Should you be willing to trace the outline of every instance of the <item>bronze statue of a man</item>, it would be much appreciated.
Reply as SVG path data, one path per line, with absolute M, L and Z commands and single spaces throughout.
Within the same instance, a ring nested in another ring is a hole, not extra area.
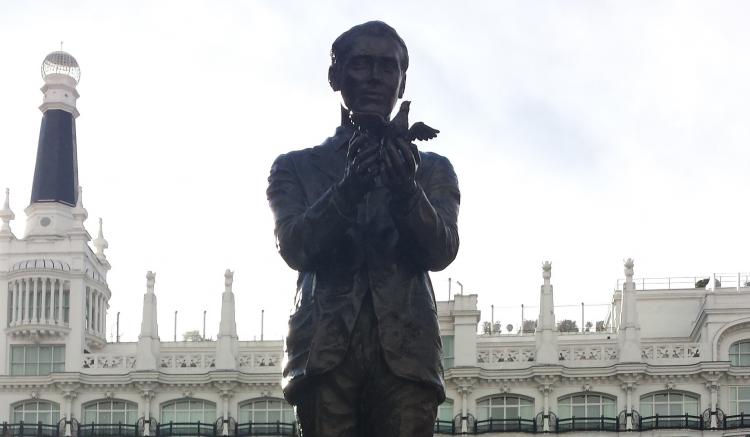
M 383 22 L 372 21 L 354 27 L 338 37 L 331 47 L 330 85 L 342 98 L 342 119 L 334 135 L 318 146 L 281 155 L 272 164 L 267 195 L 274 216 L 278 250 L 288 265 L 299 272 L 294 314 L 290 317 L 284 383 L 285 397 L 296 409 L 303 437 L 431 437 L 438 405 L 445 397 L 440 359 L 441 345 L 435 299 L 428 271 L 442 270 L 454 260 L 459 246 L 457 224 L 460 196 L 456 176 L 450 162 L 440 155 L 418 151 L 405 127 L 404 109 L 388 124 L 396 103 L 403 95 L 409 58 L 406 46 L 395 30 Z M 383 121 L 385 129 L 355 128 L 357 116 Z

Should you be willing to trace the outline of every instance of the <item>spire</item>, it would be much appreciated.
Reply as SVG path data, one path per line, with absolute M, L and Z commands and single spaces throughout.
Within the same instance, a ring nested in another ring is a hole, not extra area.
M 83 224 L 88 217 L 88 213 L 83 205 L 82 196 L 82 187 L 78 185 L 77 193 L 77 197 L 76 204 L 72 212 L 76 227 L 80 229 L 84 229 Z
M 97 257 L 101 260 L 106 260 L 106 256 L 103 251 L 108 248 L 108 244 L 107 240 L 103 237 L 103 222 L 102 218 L 99 218 L 99 226 L 97 238 L 93 242 L 94 246 L 96 250 Z
M 39 107 L 43 114 L 41 123 L 31 195 L 30 204 L 26 209 L 27 218 L 25 231 L 26 237 L 61 237 L 90 238 L 81 224 L 86 215 L 85 210 L 77 208 L 79 194 L 76 133 L 75 119 L 78 115 L 75 102 L 79 96 L 76 87 L 80 78 L 80 69 L 76 60 L 67 52 L 57 51 L 49 54 L 44 60 L 41 68 L 44 85 L 41 89 L 44 95 L 43 104 Z
M 223 369 L 236 369 L 238 356 L 238 338 L 235 319 L 235 308 L 234 295 L 232 291 L 233 277 L 233 272 L 228 269 L 225 272 L 225 290 L 222 295 L 222 302 L 220 328 L 217 340 L 216 368 Z
M 641 360 L 640 347 L 640 328 L 637 310 L 637 296 L 633 279 L 634 271 L 634 262 L 632 258 L 628 258 L 624 263 L 625 281 L 623 285 L 621 310 L 618 337 L 618 342 L 620 350 L 619 357 L 621 362 L 638 362 Z
M 558 363 L 557 338 L 554 309 L 553 288 L 550 281 L 551 277 L 551 262 L 545 261 L 542 266 L 543 274 L 543 285 L 541 286 L 540 301 L 540 310 L 535 333 L 536 347 L 536 361 L 541 364 L 554 364 Z
M 137 370 L 157 370 L 159 365 L 160 341 L 158 334 L 157 315 L 157 301 L 154 291 L 155 277 L 155 273 L 149 271 L 146 276 L 147 280 L 147 290 L 144 296 L 143 311 L 141 330 L 137 346 L 136 365 Z
M 10 221 L 15 219 L 15 216 L 13 212 L 10 208 L 9 195 L 9 188 L 6 188 L 5 193 L 5 199 L 3 208 L 0 211 L 0 219 L 2 220 L 2 224 L 0 228 L 0 236 L 13 237 L 13 234 L 10 227 Z
M 41 90 L 45 96 L 40 109 L 43 114 L 39 139 L 31 199 L 32 204 L 39 202 L 55 202 L 74 207 L 77 202 L 78 181 L 75 118 L 79 116 L 76 106 L 76 101 L 79 96 L 76 86 L 80 77 L 80 69 L 76 60 L 66 52 L 59 51 L 48 54 L 42 65 L 42 76 L 45 83 Z

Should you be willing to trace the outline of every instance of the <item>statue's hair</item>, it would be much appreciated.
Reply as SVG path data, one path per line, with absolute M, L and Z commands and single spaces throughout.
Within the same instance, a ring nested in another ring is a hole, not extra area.
M 394 28 L 381 21 L 370 21 L 355 26 L 343 33 L 333 42 L 330 53 L 331 61 L 331 67 L 338 67 L 347 57 L 357 37 L 364 35 L 383 36 L 391 37 L 401 48 L 400 64 L 402 68 L 402 72 L 407 72 L 409 61 L 408 50 L 403 40 L 398 34 Z

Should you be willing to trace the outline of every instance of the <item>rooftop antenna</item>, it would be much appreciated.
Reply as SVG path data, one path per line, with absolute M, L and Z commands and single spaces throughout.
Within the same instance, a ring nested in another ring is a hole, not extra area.
M 63 51 L 63 41 L 60 41 L 60 51 Z

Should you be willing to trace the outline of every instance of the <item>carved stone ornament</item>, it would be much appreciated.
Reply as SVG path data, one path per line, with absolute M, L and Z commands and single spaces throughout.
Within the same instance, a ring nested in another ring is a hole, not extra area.
M 624 261 L 624 267 L 625 267 L 624 271 L 626 278 L 627 281 L 631 281 L 634 274 L 634 262 L 632 258 L 628 258 L 628 259 Z
M 544 261 L 542 266 L 543 272 L 543 279 L 548 280 L 551 278 L 551 262 L 547 261 Z
M 30 394 L 31 399 L 37 400 L 38 398 L 39 400 L 39 393 L 36 391 L 32 391 Z

